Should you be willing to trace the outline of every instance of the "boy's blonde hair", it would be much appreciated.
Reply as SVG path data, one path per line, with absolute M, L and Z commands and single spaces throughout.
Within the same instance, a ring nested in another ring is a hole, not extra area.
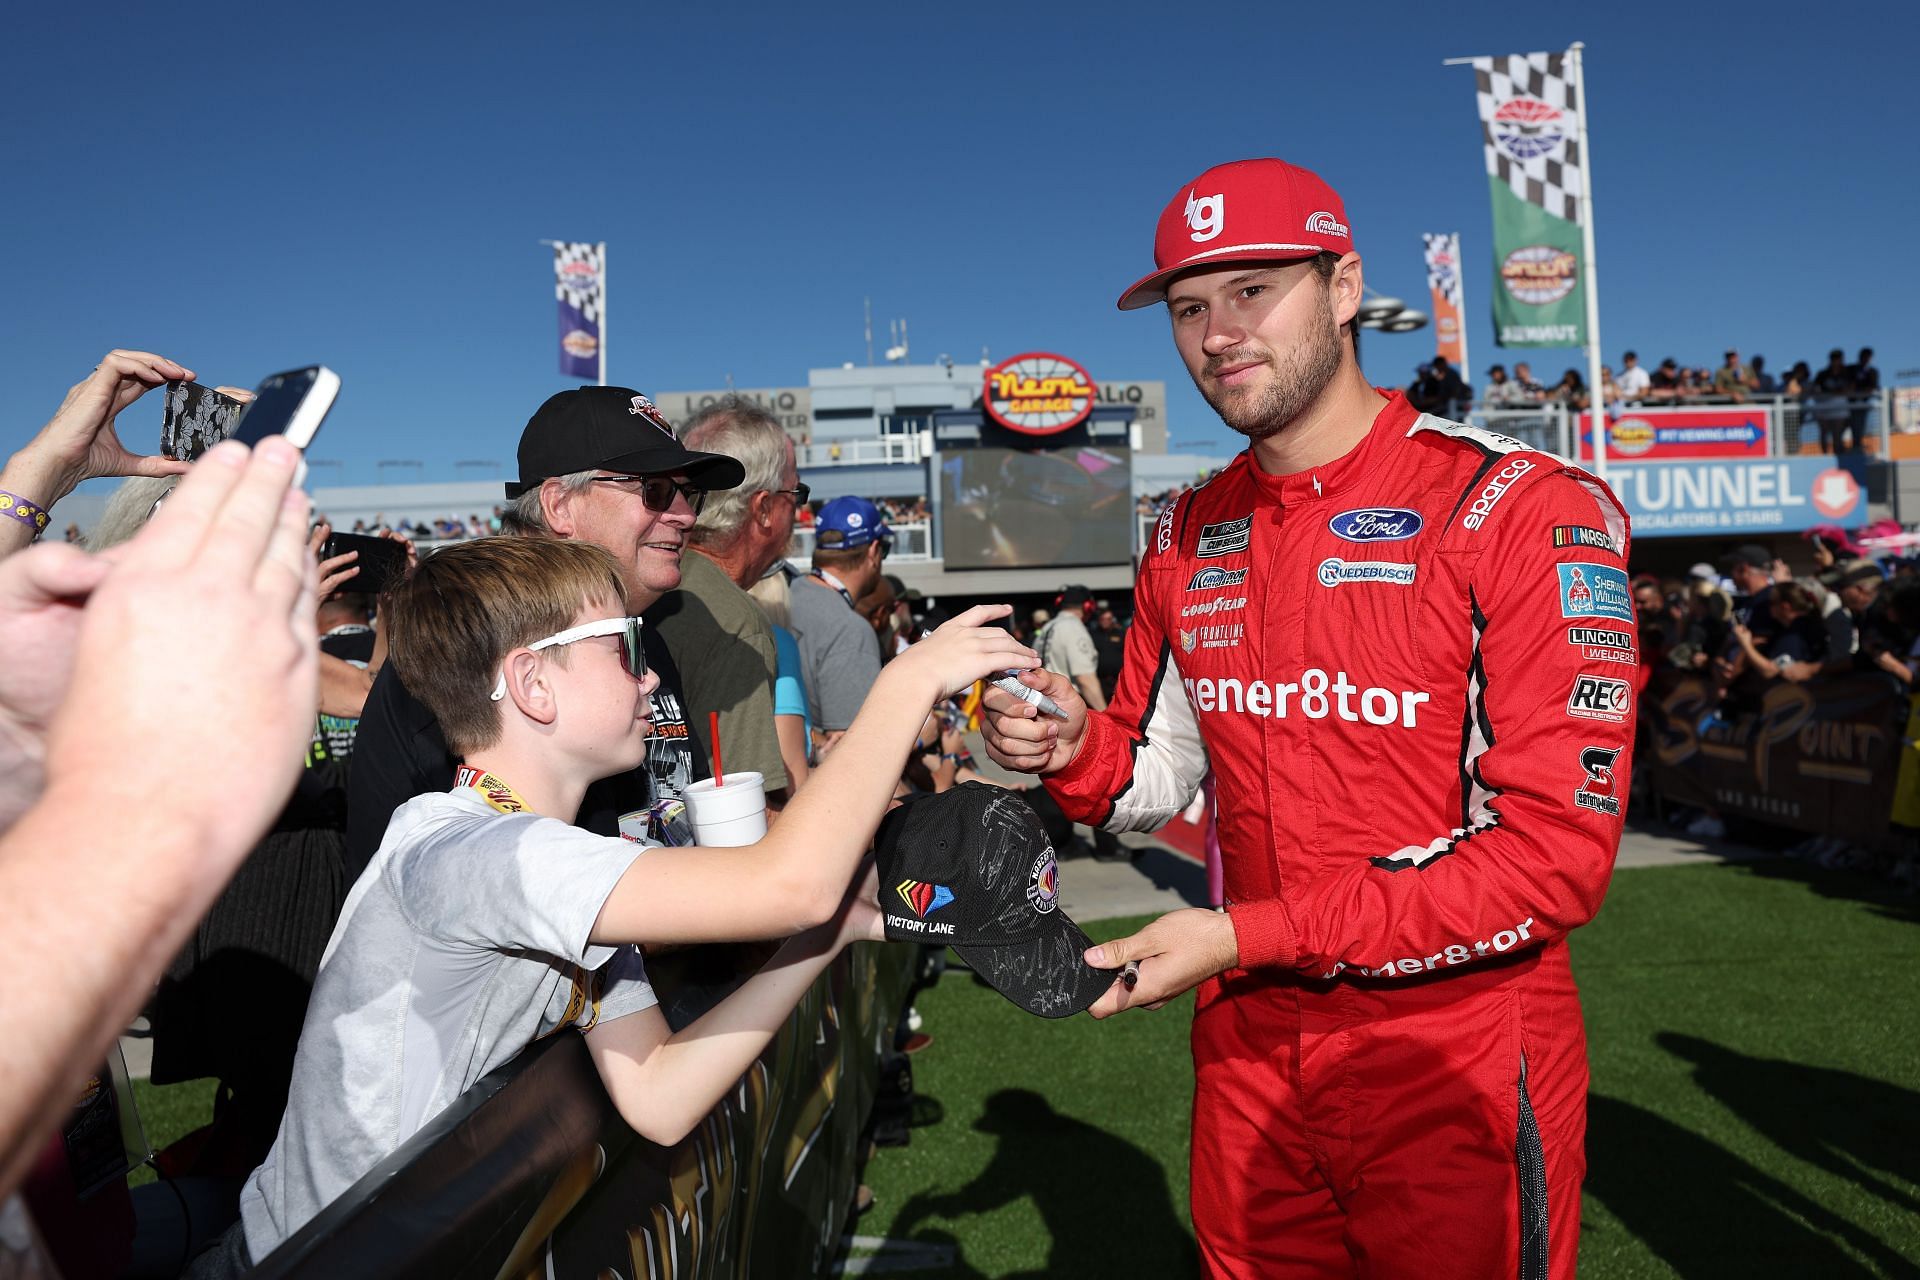
M 500 705 L 489 698 L 505 656 L 515 648 L 567 629 L 589 602 L 602 602 L 622 610 L 628 607 L 619 563 L 602 547 L 583 541 L 536 538 L 487 538 L 446 546 L 425 557 L 387 600 L 390 658 L 408 690 L 434 714 L 453 753 L 463 755 L 493 746 L 501 734 Z M 565 648 L 544 651 L 565 666 Z

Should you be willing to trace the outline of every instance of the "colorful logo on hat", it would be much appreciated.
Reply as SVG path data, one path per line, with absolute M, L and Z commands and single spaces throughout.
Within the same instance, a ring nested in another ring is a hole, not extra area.
M 677 432 L 671 423 L 652 401 L 644 395 L 635 394 L 631 398 L 629 413 L 642 417 L 662 431 L 670 438 L 677 440 Z
M 1057 866 L 1053 850 L 1049 847 L 1043 850 L 1036 858 L 1030 871 L 1027 899 L 1035 911 L 1042 914 L 1054 912 L 1058 904 L 1058 885 Z
M 983 404 L 990 416 L 1002 425 L 1027 435 L 1051 435 L 1075 426 L 1089 417 L 1098 394 L 1087 371 L 1075 361 L 1052 353 L 1034 352 L 1015 356 L 987 370 L 984 376 Z
M 954 901 L 954 894 L 949 887 L 906 878 L 896 886 L 897 895 L 916 916 L 923 918 Z
M 1537 98 L 1523 95 L 1503 102 L 1496 110 L 1490 123 L 1490 129 L 1495 147 L 1514 159 L 1524 161 L 1552 154 L 1563 146 L 1571 130 L 1568 113 Z

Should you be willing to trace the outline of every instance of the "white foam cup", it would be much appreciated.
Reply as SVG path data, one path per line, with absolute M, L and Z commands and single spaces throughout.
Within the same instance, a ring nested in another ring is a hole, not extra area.
M 752 844 L 763 838 L 767 830 L 763 773 L 756 771 L 727 773 L 721 780 L 710 779 L 694 782 L 682 791 L 696 844 L 711 847 L 734 847 Z

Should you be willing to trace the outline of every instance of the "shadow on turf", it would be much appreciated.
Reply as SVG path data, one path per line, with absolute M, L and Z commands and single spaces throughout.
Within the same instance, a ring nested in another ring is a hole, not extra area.
M 1664 1031 L 1655 1040 L 1663 1049 L 1695 1065 L 1694 1080 L 1788 1154 L 1855 1184 L 1903 1214 L 1920 1214 L 1920 1199 L 1897 1183 L 1920 1184 L 1920 1095 L 1900 1086 L 1838 1070 L 1750 1056 L 1692 1036 Z
M 1910 1264 L 1875 1238 L 1798 1191 L 1697 1134 L 1628 1102 L 1592 1094 L 1588 1106 L 1586 1191 L 1617 1217 L 1625 1228 L 1685 1280 L 1718 1280 L 1730 1276 L 1850 1277 L 1912 1274 Z
M 1799 859 L 1780 857 L 1755 861 L 1747 864 L 1752 873 L 1773 879 L 1798 881 L 1825 898 L 1858 901 L 1868 905 L 1883 918 L 1920 924 L 1920 900 L 1878 877 L 1859 871 L 1824 868 Z
M 1002 1276 L 998 1280 L 1087 1277 L 1148 1276 L 1173 1279 L 1196 1275 L 1196 1244 L 1176 1212 L 1161 1165 L 1143 1150 L 1094 1126 L 1055 1111 L 1043 1096 L 1025 1089 L 1005 1089 L 992 1095 L 975 1129 L 1000 1139 L 988 1166 L 967 1186 L 942 1194 L 917 1196 L 904 1205 L 890 1232 L 895 1239 L 955 1243 L 951 1232 L 921 1225 L 930 1217 L 952 1219 L 992 1212 L 1021 1199 L 1031 1199 L 1039 1211 L 1051 1250 L 1043 1268 Z M 945 1277 L 984 1277 L 961 1253 Z

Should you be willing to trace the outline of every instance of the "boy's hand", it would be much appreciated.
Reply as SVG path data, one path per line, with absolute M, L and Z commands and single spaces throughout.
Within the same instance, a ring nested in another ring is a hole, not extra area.
M 869 856 L 854 881 L 835 921 L 834 948 L 836 952 L 853 941 L 885 941 L 884 921 L 878 898 L 879 890 L 876 862 Z
M 894 660 L 889 669 L 904 669 L 935 681 L 938 690 L 928 700 L 953 696 L 969 688 L 977 680 L 1008 671 L 1032 670 L 1040 665 L 1036 654 L 1002 628 L 986 625 L 993 620 L 1011 615 L 1011 605 L 977 605 L 952 619 Z

